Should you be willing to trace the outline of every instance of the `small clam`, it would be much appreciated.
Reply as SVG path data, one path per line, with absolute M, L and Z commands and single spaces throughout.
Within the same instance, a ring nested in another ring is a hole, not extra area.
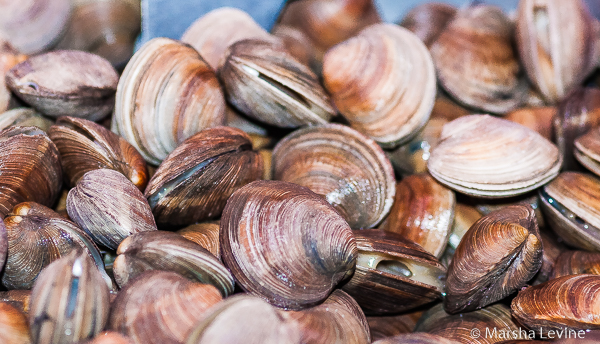
M 580 249 L 600 252 L 600 180 L 590 175 L 574 172 L 563 172 L 553 181 L 540 190 L 541 205 L 550 227 L 568 244 Z
M 498 198 L 520 195 L 537 188 L 547 183 L 558 175 L 562 160 L 557 147 L 537 133 L 516 123 L 486 115 L 469 115 L 457 119 L 444 126 L 438 146 L 434 149 L 428 163 L 429 173 L 441 183 L 459 192 L 479 197 Z
M 113 110 L 117 85 L 119 78 L 118 74 L 109 62 L 102 57 L 86 52 L 71 50 L 60 50 L 34 56 L 13 67 L 6 75 L 7 86 L 19 97 L 45 115 L 53 117 L 57 117 L 66 115 L 85 118 L 93 121 L 97 121 L 105 117 Z
M 4 76 L 9 69 L 13 68 L 17 64 L 25 60 L 27 57 L 18 53 L 8 42 L 3 41 L 1 34 L 2 29 L 0 27 L 0 113 L 8 110 L 11 105 L 12 99 L 11 93 L 6 85 Z M 4 5 L 0 5 L 0 7 Z
M 185 225 L 218 217 L 221 213 L 230 195 L 244 185 L 260 178 L 263 172 L 263 163 L 262 158 L 252 147 L 249 137 L 245 133 L 238 129 L 227 127 L 218 127 L 204 130 L 196 134 L 185 141 L 168 155 L 158 168 L 149 182 L 144 194 L 147 199 L 158 224 L 173 225 Z
M 52 263 L 42 271 L 33 288 L 31 298 L 30 311 L 28 316 L 32 339 L 37 344 L 59 344 L 76 343 L 82 340 L 94 337 L 104 328 L 107 322 L 109 313 L 109 291 L 100 273 L 92 261 L 83 250 L 74 250 L 68 255 Z
M 0 302 L 0 342 L 7 344 L 30 344 L 31 340 L 29 332 L 29 327 L 26 316 L 21 311 L 10 304 L 5 302 Z
M 220 259 L 220 252 L 219 239 L 220 227 L 218 223 L 206 223 L 194 224 L 186 227 L 176 232 L 185 238 L 198 244 L 211 253 L 216 257 Z
M 183 343 L 189 335 L 195 325 L 207 315 L 207 310 L 222 299 L 220 293 L 214 286 L 193 282 L 174 272 L 158 271 L 147 271 L 123 288 L 118 294 L 112 304 L 109 327 L 126 335 L 136 344 L 150 344 Z
M 433 44 L 439 35 L 453 18 L 457 12 L 457 8 L 448 4 L 440 2 L 427 2 L 416 6 L 408 12 L 399 24 L 412 32 L 423 41 L 426 46 L 429 47 Z
M 234 192 L 227 202 L 221 220 L 220 244 L 222 261 L 232 272 L 237 282 L 244 290 L 261 297 L 277 306 L 294 309 L 305 308 L 316 304 L 325 299 L 336 285 L 345 277 L 351 274 L 355 266 L 357 251 L 355 239 L 348 224 L 324 198 L 304 187 L 290 183 L 278 181 L 255 181 Z
M 574 156 L 581 164 L 593 173 L 600 177 L 600 127 L 595 127 L 586 134 L 576 139 L 574 143 L 575 147 Z
M 113 170 L 105 169 L 97 169 L 85 173 L 74 188 L 70 190 L 67 199 L 67 210 L 69 217 L 83 229 L 99 244 L 113 250 L 126 238 L 132 234 L 147 231 L 153 231 L 157 229 L 152 212 L 147 201 L 139 189 L 121 173 Z
M 172 151 L 187 138 L 204 129 L 225 124 L 225 100 L 217 78 L 213 70 L 191 46 L 166 38 L 155 38 L 143 45 L 135 54 L 125 68 L 118 84 L 114 112 L 112 120 L 112 131 L 120 135 L 133 145 L 148 162 L 157 165 Z
M 52 126 L 48 132 L 49 136 L 56 145 L 60 153 L 62 169 L 71 186 L 75 186 L 86 172 L 101 168 L 111 169 L 120 172 L 135 184 L 140 190 L 144 190 L 149 178 L 145 161 L 132 145 L 122 138 L 96 123 L 83 119 L 71 117 L 62 117 L 57 120 L 56 125 Z
M 311 124 L 324 124 L 334 115 L 335 111 L 331 105 L 328 96 L 319 83 L 316 75 L 306 66 L 299 62 L 289 54 L 282 44 L 270 41 L 252 40 L 242 40 L 229 47 L 227 57 L 222 60 L 219 69 L 219 76 L 224 85 L 228 100 L 232 105 L 245 114 L 255 119 L 278 127 L 293 128 Z
M 113 264 L 113 272 L 117 283 L 122 287 L 145 271 L 150 270 L 161 270 L 175 272 L 191 280 L 215 286 L 221 293 L 225 297 L 234 292 L 234 280 L 230 273 L 217 258 L 197 244 L 188 240 L 176 233 L 160 231 L 134 234 L 123 241 L 117 249 L 117 257 Z
M 443 290 L 443 278 L 447 270 L 434 257 L 412 242 L 394 233 L 389 233 L 378 230 L 361 230 L 354 231 L 358 249 L 358 255 L 356 268 L 353 277 L 341 288 L 355 298 L 366 314 L 382 314 L 399 313 L 441 299 Z
M 466 233 L 458 246 L 449 266 L 446 281 L 446 297 L 444 301 L 444 309 L 451 314 L 479 309 L 502 299 L 524 286 L 538 271 L 542 264 L 542 243 L 533 209 L 528 205 L 516 205 L 503 208 L 479 219 Z
M 285 137 L 278 143 L 273 152 L 274 178 L 308 187 L 312 191 L 324 197 L 346 220 L 353 229 L 372 228 L 381 222 L 388 214 L 393 202 L 395 191 L 395 178 L 392 166 L 382 150 L 373 140 L 346 126 L 335 124 L 329 124 L 300 129 Z
M 585 274 L 600 275 L 600 253 L 596 252 L 576 251 L 565 251 L 560 254 L 556 260 L 554 266 L 552 273 L 552 279 L 570 275 Z
M 16 108 L 0 114 L 0 130 L 4 130 L 11 126 L 22 126 L 29 127 L 34 126 L 39 128 L 45 132 L 48 132 L 48 130 L 54 123 L 53 121 L 43 116 L 36 111 L 32 109 L 28 108 Z
M 374 341 L 402 334 L 413 333 L 417 321 L 422 314 L 421 310 L 413 313 L 391 316 L 392 315 L 382 316 L 367 316 L 366 318 L 369 326 L 372 339 Z
M 393 147 L 406 142 L 415 136 L 428 120 L 433 106 L 436 93 L 436 80 L 434 67 L 429 52 L 421 40 L 408 30 L 393 24 L 375 24 L 364 29 L 356 36 L 330 49 L 324 57 L 323 68 L 323 82 L 337 108 L 355 129 L 369 136 L 385 147 Z
M 394 204 L 387 219 L 379 228 L 385 231 L 397 233 L 421 246 L 428 252 L 436 257 L 440 257 L 444 251 L 451 231 L 452 221 L 454 217 L 455 197 L 453 192 L 437 182 L 428 174 L 420 174 L 407 177 L 397 184 Z
M 392 337 L 383 339 L 373 342 L 373 344 L 455 344 L 459 343 L 459 342 L 448 339 L 441 336 L 432 334 L 424 333 L 413 333 L 409 334 L 405 334 L 399 335 Z

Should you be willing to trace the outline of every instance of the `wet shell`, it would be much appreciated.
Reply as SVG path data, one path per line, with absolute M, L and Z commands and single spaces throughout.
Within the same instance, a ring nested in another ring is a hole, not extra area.
M 423 247 L 426 251 L 435 256 L 440 257 L 444 250 L 448 241 L 454 216 L 455 197 L 453 192 L 435 181 L 429 174 L 420 174 L 407 177 L 397 184 L 394 204 L 387 219 L 380 227 L 382 230 L 399 234 Z
M 193 224 L 176 232 L 187 239 L 196 243 L 211 253 L 216 257 L 220 259 L 220 252 L 219 239 L 220 227 L 218 223 L 209 223 Z
M 121 173 L 113 170 L 103 169 L 98 169 L 85 173 L 76 186 L 70 190 L 67 199 L 67 210 L 69 217 L 83 229 L 99 244 L 114 251 L 124 239 L 133 234 L 148 231 L 153 231 L 157 229 L 152 212 L 142 193 Z
M 583 274 L 587 274 L 600 275 L 600 253 L 595 252 L 575 251 L 566 251 L 561 253 L 556 260 L 552 274 L 552 279 L 570 275 Z
M 350 123 L 352 127 L 372 138 L 384 147 L 392 147 L 411 140 L 426 123 L 433 107 L 436 90 L 436 82 L 434 66 L 428 51 L 424 44 L 410 31 L 393 24 L 377 24 L 366 28 L 356 36 L 330 49 L 324 57 L 323 70 L 324 84 L 339 111 Z
M 575 158 L 584 166 L 593 173 L 600 177 L 600 127 L 592 129 L 586 134 L 576 139 L 574 143 L 575 147 L 574 154 Z
M 167 38 L 155 38 L 142 46 L 131 59 L 120 78 L 117 90 L 115 109 L 112 121 L 112 131 L 123 137 L 136 148 L 148 162 L 157 165 L 172 151 L 187 138 L 204 129 L 225 124 L 225 100 L 218 81 L 213 71 L 194 49 L 182 43 Z
M 299 62 L 289 54 L 282 44 L 269 41 L 253 40 L 244 40 L 234 44 L 228 49 L 227 56 L 221 63 L 219 70 L 219 76 L 224 85 L 228 101 L 241 112 L 259 121 L 279 127 L 292 128 L 313 124 L 325 124 L 335 113 L 328 96 L 319 83 L 316 75 L 306 66 Z
M 580 249 L 600 252 L 600 198 L 600 180 L 590 175 L 573 172 L 565 172 L 543 188 L 540 192 L 542 208 L 550 226 L 566 243 Z
M 2 37 L 0 37 L 0 114 L 1 113 L 8 110 L 10 107 L 12 102 L 12 98 L 10 90 L 8 89 L 6 85 L 4 76 L 9 69 L 13 68 L 17 64 L 25 60 L 27 56 L 19 54 L 9 43 L 4 41 Z M 0 27 L 0 36 L 2 30 Z
M 105 117 L 113 110 L 115 94 L 119 77 L 116 71 L 108 61 L 101 57 L 90 53 L 72 50 L 60 50 L 34 56 L 20 63 L 7 72 L 6 77 L 7 86 L 19 97 L 42 113 L 50 117 L 71 116 L 85 118 L 93 121 L 97 121 Z
M 62 179 L 62 173 L 60 165 L 58 150 L 47 135 L 40 129 L 36 127 L 10 127 L 0 133 L 0 183 L 0 217 L 4 217 L 16 204 L 26 201 L 33 201 L 50 207 L 60 194 Z
M 227 49 L 233 44 L 239 41 L 247 39 L 255 39 L 276 41 L 276 38 L 272 36 L 267 32 L 247 13 L 239 9 L 230 7 L 220 7 L 205 14 L 190 25 L 182 36 L 181 41 L 189 44 L 196 49 L 209 65 L 216 71 L 221 60 L 226 57 Z
M 347 221 L 353 229 L 372 228 L 382 221 L 388 214 L 392 205 L 395 192 L 395 176 L 391 165 L 381 148 L 371 139 L 348 127 L 337 124 L 311 127 L 298 130 L 287 136 L 278 143 L 273 152 L 274 172 L 275 179 L 293 183 L 307 187 L 316 193 L 323 196 Z
M 221 256 L 225 264 L 232 272 L 236 280 L 243 289 L 268 301 L 277 306 L 294 309 L 305 308 L 316 304 L 325 299 L 340 280 L 352 273 L 355 265 L 357 253 L 356 242 L 348 224 L 326 200 L 305 187 L 290 183 L 278 181 L 256 181 L 239 189 L 229 198 L 221 219 Z
M 458 246 L 449 267 L 446 282 L 446 297 L 444 301 L 445 311 L 452 314 L 479 309 L 502 299 L 524 286 L 537 273 L 541 266 L 543 252 L 542 243 L 533 209 L 528 205 L 516 205 L 506 207 L 481 218 L 469 229 Z
M 370 329 L 371 335 L 373 341 L 395 336 L 401 334 L 405 334 L 412 333 L 416 325 L 416 323 L 422 314 L 422 312 L 418 311 L 413 313 L 405 314 L 394 316 L 367 316 L 367 321 Z
M 26 317 L 20 310 L 5 302 L 0 302 L 0 342 L 8 344 L 30 344 L 31 342 L 28 323 Z
M 63 171 L 71 186 L 75 186 L 85 173 L 92 170 L 103 168 L 111 169 L 120 172 L 135 184 L 140 190 L 144 190 L 149 178 L 146 163 L 143 158 L 132 145 L 122 138 L 96 123 L 83 119 L 71 117 L 60 117 L 55 125 L 49 129 L 49 136 L 56 145 L 60 153 Z
M 260 178 L 263 172 L 263 163 L 262 158 L 252 147 L 249 137 L 239 129 L 227 127 L 220 127 L 204 130 L 189 138 L 173 151 L 161 164 L 148 184 L 144 194 L 148 201 L 158 224 L 173 225 L 185 225 L 218 217 L 221 213 L 230 195 L 244 185 Z
M 503 114 L 520 106 L 524 101 L 527 95 L 528 85 L 520 67 L 516 52 L 513 48 L 513 27 L 508 17 L 498 7 L 487 5 L 475 5 L 460 10 L 431 46 L 431 55 L 435 64 L 441 86 L 460 102 L 468 106 L 488 112 Z
M 48 132 L 48 129 L 55 123 L 49 119 L 44 117 L 36 111 L 32 109 L 28 108 L 16 108 L 0 114 L 0 130 L 4 130 L 11 126 L 33 126 L 37 127 L 46 132 Z
M 142 273 L 147 270 L 156 270 L 173 271 L 191 280 L 202 283 L 214 285 L 221 293 L 225 297 L 234 292 L 234 281 L 231 274 L 217 258 L 197 244 L 186 239 L 179 234 L 161 231 L 134 234 L 124 240 L 117 249 L 117 257 L 113 264 L 113 273 L 118 284 L 122 287 Z
M 520 195 L 547 183 L 558 175 L 562 160 L 557 148 L 537 133 L 516 123 L 486 115 L 472 115 L 459 118 L 444 126 L 439 144 L 433 151 L 428 163 L 429 172 L 441 183 L 459 192 L 478 197 L 499 198 Z
M 423 333 L 414 333 L 410 334 L 404 334 L 380 340 L 373 342 L 373 344 L 457 344 L 458 342 L 448 339 L 438 335 Z
M 520 292 L 513 300 L 511 304 L 512 314 L 519 323 L 529 328 L 545 334 L 551 330 L 575 329 L 588 330 L 600 329 L 600 316 L 597 309 L 600 286 L 600 276 L 583 274 L 560 277 L 536 286 L 530 287 Z
M 84 339 L 92 338 L 104 328 L 108 320 L 109 308 L 109 291 L 100 273 L 90 258 L 81 250 L 75 250 L 68 255 L 58 260 L 49 265 L 40 275 L 33 288 L 31 298 L 31 309 L 28 315 L 32 338 L 35 344 L 75 343 Z
M 207 310 L 222 299 L 216 288 L 210 285 L 193 282 L 174 272 L 158 271 L 147 271 L 134 281 L 121 290 L 113 302 L 109 323 L 109 327 L 126 335 L 136 344 L 172 344 L 184 342 L 196 324 L 207 315 Z
M 431 2 L 418 5 L 412 9 L 406 15 L 399 24 L 412 32 L 424 42 L 427 47 L 430 47 L 435 41 L 440 34 L 457 13 L 457 8 L 451 5 L 439 2 Z

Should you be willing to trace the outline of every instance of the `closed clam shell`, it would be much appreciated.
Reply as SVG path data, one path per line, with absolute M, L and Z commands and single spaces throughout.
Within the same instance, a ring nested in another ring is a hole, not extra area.
M 349 127 L 337 124 L 329 124 L 300 129 L 287 136 L 278 143 L 273 152 L 274 172 L 275 179 L 293 183 L 307 187 L 316 193 L 323 196 L 346 220 L 353 229 L 373 228 L 385 218 L 391 209 L 395 192 L 395 178 L 392 166 L 382 150 L 374 141 Z
M 40 344 L 76 343 L 81 340 L 92 338 L 104 328 L 107 322 L 109 313 L 109 290 L 102 278 L 101 274 L 92 261 L 83 250 L 74 250 L 68 255 L 50 264 L 40 275 L 33 288 L 31 298 L 30 311 L 28 316 L 33 342 Z
M 327 123 L 335 113 L 328 96 L 319 83 L 316 75 L 306 66 L 299 62 L 287 52 L 283 45 L 277 42 L 260 40 L 242 40 L 230 46 L 226 57 L 221 61 L 219 69 L 219 77 L 224 85 L 228 101 L 241 112 L 259 121 L 279 127 L 292 128 L 308 125 Z
M 325 87 L 329 92 L 335 105 L 343 116 L 349 121 L 352 127 L 372 138 L 384 147 L 393 147 L 411 140 L 427 122 L 434 104 L 436 89 L 436 80 L 434 66 L 428 50 L 418 37 L 406 29 L 393 24 L 375 24 L 364 29 L 358 35 L 335 46 L 326 53 L 323 64 L 323 80 Z
M 8 42 L 4 41 L 2 37 L 0 37 L 0 113 L 8 110 L 11 104 L 12 97 L 10 91 L 6 85 L 4 76 L 6 72 L 19 63 L 26 59 L 27 57 L 18 53 Z M 2 31 L 0 28 L 0 32 Z
M 452 222 L 454 217 L 455 197 L 453 192 L 440 184 L 428 174 L 419 174 L 406 177 L 397 184 L 394 205 L 391 210 L 390 214 L 380 228 L 385 231 L 396 233 L 418 244 L 431 254 L 437 257 L 441 256 L 446 246 L 451 230 Z
M 454 344 L 459 343 L 441 336 L 432 334 L 424 333 L 411 333 L 409 334 L 403 334 L 388 338 L 383 339 L 373 342 L 373 344 Z
M 488 112 L 503 114 L 520 106 L 524 101 L 527 95 L 528 85 L 520 67 L 518 58 L 512 42 L 513 28 L 509 18 L 505 15 L 499 7 L 482 4 L 461 8 L 432 45 L 430 50 L 437 72 L 441 86 L 460 102 L 468 106 Z
M 560 254 L 556 260 L 552 274 L 552 279 L 570 275 L 587 274 L 600 275 L 600 253 L 596 252 L 576 251 L 569 250 Z
M 102 119 L 113 110 L 115 94 L 119 77 L 116 71 L 109 62 L 100 56 L 85 52 L 72 50 L 59 50 L 31 57 L 17 65 L 6 73 L 7 86 L 19 97 L 45 115 L 52 117 L 57 117 L 66 115 L 84 118 L 95 121 Z
M 123 241 L 117 249 L 117 257 L 113 264 L 113 273 L 118 284 L 122 287 L 142 273 L 147 270 L 156 270 L 173 271 L 191 280 L 202 283 L 214 285 L 221 293 L 225 297 L 234 292 L 234 280 L 231 274 L 215 256 L 197 244 L 188 240 L 176 233 L 159 231 L 134 234 Z
M 434 43 L 438 36 L 453 18 L 456 14 L 457 8 L 451 5 L 440 2 L 428 2 L 416 6 L 408 12 L 399 24 L 412 32 L 424 42 L 427 47 L 429 47 Z
M 260 178 L 263 172 L 263 161 L 261 156 L 253 150 L 249 137 L 241 130 L 229 127 L 219 127 L 204 130 L 189 138 L 167 156 L 158 168 L 146 187 L 144 194 L 148 201 L 158 224 L 175 225 L 185 225 L 218 217 L 221 213 L 230 195 L 244 185 Z
M 0 5 L 0 36 L 6 39 L 19 51 L 25 54 L 31 54 L 38 53 L 55 45 L 57 41 L 63 33 L 71 14 L 71 0 L 27 0 L 25 1 L 3 1 Z
M 356 269 L 352 278 L 341 288 L 355 298 L 366 314 L 391 314 L 406 311 L 442 298 L 443 286 L 443 280 L 446 270 L 435 257 L 424 251 L 421 247 L 399 235 L 378 230 L 361 230 L 354 231 L 358 249 L 358 255 Z
M 514 298 L 511 304 L 512 314 L 519 323 L 539 333 L 546 334 L 551 330 L 564 330 L 565 328 L 579 330 L 595 330 L 600 329 L 600 315 L 597 310 L 598 298 L 600 287 L 600 276 L 582 274 L 560 277 L 541 284 L 524 289 Z
M 233 44 L 239 41 L 247 39 L 254 39 L 271 40 L 276 41 L 276 38 L 272 36 L 266 31 L 247 13 L 240 9 L 229 7 L 220 7 L 204 14 L 190 25 L 181 37 L 181 41 L 190 45 L 200 53 L 200 54 L 215 71 L 217 69 L 221 60 L 226 57 L 227 49 Z
M 372 339 L 374 341 L 403 334 L 412 333 L 416 325 L 416 323 L 422 314 L 421 310 L 416 312 L 399 315 L 375 316 L 368 316 L 366 317 L 369 327 Z
M 0 302 L 0 342 L 8 344 L 31 344 L 31 339 L 29 333 L 29 327 L 26 316 L 21 311 L 10 304 L 5 302 Z
M 87 120 L 73 117 L 62 117 L 57 120 L 56 124 L 49 129 L 49 136 L 56 145 L 60 153 L 63 171 L 71 186 L 75 186 L 86 172 L 101 168 L 111 169 L 120 172 L 135 184 L 140 190 L 144 190 L 149 178 L 146 163 L 141 155 L 126 140 L 98 124 Z
M 550 227 L 568 244 L 580 249 L 600 252 L 600 198 L 600 180 L 590 175 L 576 172 L 563 172 L 553 181 L 540 190 L 541 205 Z
M 588 131 L 588 133 L 578 138 L 574 142 L 575 148 L 574 153 L 574 157 L 584 166 L 593 173 L 600 177 L 600 127 L 596 127 Z
M 300 330 L 282 317 L 279 310 L 260 298 L 246 294 L 237 294 L 220 302 L 211 309 L 201 322 L 196 325 L 185 343 L 190 344 L 235 344 L 239 343 L 252 344 L 300 344 Z
M 538 271 L 542 264 L 542 258 L 543 252 L 542 243 L 533 209 L 528 205 L 516 205 L 503 208 L 479 219 L 466 233 L 458 246 L 449 266 L 446 281 L 446 297 L 444 301 L 445 311 L 452 314 L 479 309 L 502 299 L 524 286 Z
M 28 314 L 29 310 L 30 298 L 31 294 L 31 290 L 10 290 L 6 291 L 0 292 L 0 302 L 7 303 L 11 305 L 19 310 L 25 314 Z
M 225 100 L 218 81 L 212 69 L 191 46 L 166 38 L 155 38 L 142 46 L 135 54 L 127 65 L 119 81 L 111 129 L 132 144 L 149 163 L 157 165 L 172 151 L 187 138 L 204 129 L 224 124 L 225 118 Z
M 113 170 L 105 169 L 99 169 L 86 172 L 75 187 L 70 190 L 67 199 L 67 210 L 69 217 L 83 229 L 99 244 L 113 250 L 127 237 L 136 233 L 148 231 L 153 231 L 157 229 L 151 209 L 143 195 L 136 186 L 121 173 Z
M 208 222 L 210 223 L 201 223 L 188 226 L 176 232 L 185 238 L 198 244 L 211 253 L 216 257 L 220 259 L 220 253 L 219 238 L 220 228 L 219 223 Z
M 228 201 L 221 219 L 221 231 L 220 235 L 221 257 L 224 263 L 231 271 L 239 285 L 245 290 L 268 301 L 276 306 L 293 309 L 305 308 L 316 304 L 325 299 L 336 285 L 354 269 L 357 253 L 356 243 L 349 225 L 325 199 L 305 187 L 281 181 L 255 181 L 234 192 Z
M 172 344 L 184 342 L 196 324 L 206 316 L 209 308 L 221 301 L 221 296 L 217 289 L 211 285 L 193 282 L 174 272 L 158 271 L 147 271 L 122 289 L 113 302 L 109 322 L 109 328 L 127 335 L 136 344 Z
M 529 78 L 548 102 L 556 102 L 566 95 L 573 87 L 582 82 L 585 77 L 596 67 L 600 50 L 594 38 L 598 33 L 598 24 L 591 15 L 584 1 L 580 0 L 567 1 L 557 0 L 521 0 L 518 6 L 516 18 L 516 36 L 520 57 Z
M 40 273 L 47 265 L 79 248 L 88 254 L 96 265 L 103 273 L 103 278 L 107 284 L 112 285 L 109 278 L 103 270 L 103 261 L 98 249 L 90 237 L 74 223 L 62 217 L 57 213 L 46 207 L 32 202 L 23 202 L 14 207 L 4 220 L 8 236 L 8 256 L 1 283 L 9 289 L 30 289 Z
M 498 198 L 520 195 L 544 185 L 557 176 L 562 162 L 562 157 L 559 153 L 557 147 L 537 133 L 516 123 L 486 115 L 468 115 L 455 120 L 444 126 L 438 146 L 434 149 L 428 163 L 429 173 L 441 183 L 456 191 L 477 197 Z
M 55 123 L 53 121 L 43 116 L 36 111 L 32 109 L 28 108 L 15 108 L 0 114 L 0 130 L 4 130 L 11 126 L 34 126 L 39 128 L 48 133 L 48 129 Z

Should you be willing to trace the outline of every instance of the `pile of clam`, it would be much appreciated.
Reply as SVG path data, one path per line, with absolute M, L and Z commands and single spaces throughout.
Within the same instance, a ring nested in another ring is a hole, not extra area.
M 430 2 L 415 8 L 398 24 L 383 23 L 372 0 L 289 0 L 271 33 L 264 30 L 247 14 L 235 8 L 218 8 L 195 21 L 180 39 L 154 38 L 133 52 L 133 42 L 139 30 L 140 4 L 135 0 L 0 0 L 0 303 L 0 343 L 177 344 L 239 343 L 298 344 L 488 343 L 559 339 L 564 343 L 599 341 L 593 330 L 600 330 L 600 87 L 600 25 L 582 0 L 522 0 L 513 14 L 483 3 L 459 8 Z

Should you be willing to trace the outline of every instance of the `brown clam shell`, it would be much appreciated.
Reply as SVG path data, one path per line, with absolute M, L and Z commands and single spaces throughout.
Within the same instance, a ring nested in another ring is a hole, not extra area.
M 279 141 L 273 152 L 273 170 L 275 179 L 293 183 L 308 187 L 312 191 L 324 197 L 346 220 L 352 229 L 372 228 L 381 222 L 388 214 L 392 206 L 395 192 L 395 178 L 393 168 L 382 150 L 374 141 L 349 127 L 337 124 L 329 124 L 321 126 L 314 126 L 295 131 Z
M 148 201 L 158 224 L 179 225 L 185 225 L 218 217 L 221 213 L 230 195 L 237 189 L 261 177 L 263 172 L 263 166 L 262 157 L 253 149 L 248 135 L 238 129 L 227 127 L 218 127 L 204 130 L 196 134 L 185 141 L 168 155 L 158 168 L 146 187 L 144 194 Z
M 432 334 L 424 333 L 412 333 L 408 334 L 403 334 L 388 338 L 379 340 L 372 343 L 374 344 L 455 344 L 460 343 L 446 338 L 441 336 Z
M 394 204 L 387 219 L 379 228 L 385 231 L 397 233 L 421 246 L 426 251 L 439 258 L 444 251 L 450 235 L 452 223 L 454 217 L 455 197 L 453 192 L 437 182 L 428 174 L 420 174 L 407 177 L 397 184 Z
M 528 283 L 532 285 L 536 285 L 547 281 L 555 277 L 552 277 L 557 266 L 558 259 L 563 252 L 566 251 L 566 247 L 562 243 L 557 241 L 557 236 L 553 233 L 540 229 L 540 233 L 542 241 L 543 247 L 542 265 L 533 280 Z
M 515 205 L 503 208 L 479 219 L 467 232 L 458 246 L 449 267 L 446 282 L 446 297 L 444 301 L 444 309 L 451 314 L 479 309 L 502 299 L 524 286 L 537 273 L 541 266 L 543 252 L 542 243 L 533 209 L 528 205 Z
M 220 252 L 219 239 L 220 227 L 218 223 L 209 223 L 203 223 L 190 225 L 176 232 L 185 238 L 198 244 L 211 253 L 216 257 L 220 259 Z
M 101 168 L 111 169 L 120 172 L 135 184 L 140 190 L 144 190 L 149 178 L 146 163 L 143 158 L 132 145 L 122 138 L 96 123 L 83 119 L 71 117 L 62 117 L 57 120 L 56 125 L 52 126 L 48 132 L 49 136 L 56 145 L 60 153 L 63 171 L 71 186 L 75 186 L 86 172 Z
M 517 109 L 511 112 L 504 117 L 506 119 L 522 125 L 537 132 L 546 139 L 552 140 L 554 136 L 553 120 L 557 112 L 557 107 L 544 106 L 542 107 L 528 107 Z
M 600 177 L 600 127 L 596 127 L 588 131 L 588 133 L 578 138 L 574 142 L 575 148 L 574 153 L 574 157 L 585 167 L 590 171 Z
M 234 192 L 227 202 L 221 220 L 221 231 L 220 235 L 221 257 L 236 279 L 237 283 L 245 290 L 268 301 L 276 306 L 293 309 L 305 308 L 316 304 L 325 299 L 340 280 L 352 273 L 356 262 L 357 251 L 355 239 L 348 224 L 325 199 L 305 187 L 290 183 L 278 181 L 255 181 Z
M 12 96 L 10 91 L 6 85 L 4 76 L 9 69 L 13 68 L 17 64 L 23 61 L 27 58 L 25 55 L 21 55 L 7 42 L 0 38 L 0 113 L 8 110 L 11 104 L 12 100 Z
M 29 327 L 26 316 L 21 311 L 10 304 L 5 302 L 0 302 L 0 342 L 8 344 L 30 344 L 31 340 L 29 332 Z
M 384 316 L 368 316 L 366 317 L 369 327 L 372 339 L 374 341 L 403 334 L 412 333 L 418 320 L 422 314 L 422 312 L 418 311 L 417 312 L 406 314 L 391 316 L 392 315 Z
M 600 275 L 600 253 L 596 252 L 576 251 L 565 251 L 560 254 L 556 260 L 552 274 L 552 279 L 570 275 L 585 274 Z
M 416 6 L 408 12 L 399 24 L 412 32 L 423 41 L 428 48 L 432 45 L 439 35 L 453 18 L 457 12 L 457 8 L 448 4 L 440 2 L 428 2 Z

